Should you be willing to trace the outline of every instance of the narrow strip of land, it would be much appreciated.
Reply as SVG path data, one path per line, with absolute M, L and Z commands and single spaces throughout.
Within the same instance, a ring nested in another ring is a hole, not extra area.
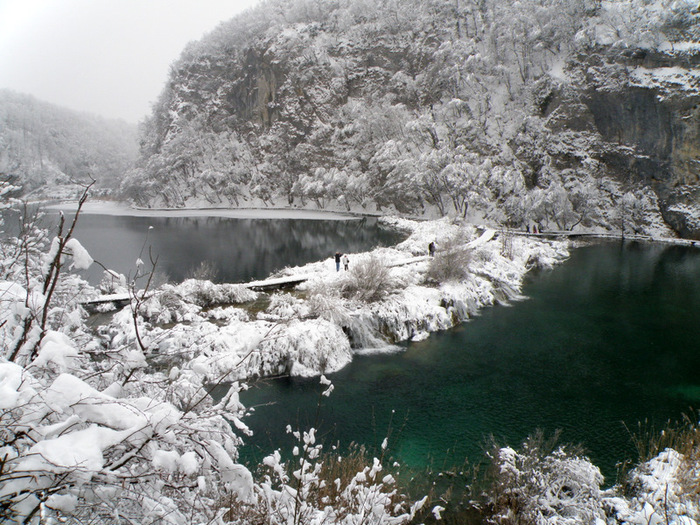
M 700 246 L 700 241 L 685 239 L 670 238 L 631 234 L 622 236 L 621 234 L 609 233 L 576 232 L 564 231 L 551 231 L 535 233 L 512 230 L 503 230 L 499 231 L 489 228 L 478 238 L 468 243 L 465 247 L 473 249 L 479 247 L 492 239 L 497 235 L 509 234 L 513 235 L 537 238 L 548 238 L 591 239 L 600 238 L 604 239 L 631 240 L 672 244 L 688 246 Z M 256 291 L 269 291 L 292 287 L 311 279 L 310 275 L 300 274 L 254 281 L 240 284 L 244 287 Z M 120 309 L 130 303 L 131 297 L 129 293 L 102 295 L 94 299 L 83 301 L 81 304 L 89 308 L 94 308 L 101 304 L 111 303 Z M 430 259 L 430 255 L 420 255 L 403 259 L 389 263 L 388 267 L 396 267 L 425 261 Z

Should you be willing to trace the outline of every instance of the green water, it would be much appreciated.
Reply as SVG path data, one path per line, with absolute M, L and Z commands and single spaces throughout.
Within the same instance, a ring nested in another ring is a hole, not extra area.
M 290 444 L 284 429 L 288 423 L 296 428 L 317 427 L 328 442 L 379 444 L 390 429 L 392 454 L 410 467 L 443 469 L 482 460 L 486 437 L 493 434 L 500 442 L 516 445 L 537 428 L 549 433 L 562 430 L 561 441 L 582 444 L 593 462 L 601 468 L 609 484 L 615 481 L 616 463 L 635 456 L 628 430 L 645 420 L 658 427 L 700 405 L 700 249 L 615 242 L 575 249 L 566 263 L 552 270 L 530 274 L 523 291 L 528 299 L 509 305 L 484 309 L 479 317 L 456 329 L 431 336 L 427 341 L 406 344 L 404 352 L 391 355 L 358 356 L 347 368 L 330 376 L 336 389 L 317 414 L 320 387 L 317 380 L 282 379 L 260 383 L 241 397 L 246 406 L 256 406 L 254 414 L 245 421 L 255 432 L 242 456 L 255 462 L 274 449 Z

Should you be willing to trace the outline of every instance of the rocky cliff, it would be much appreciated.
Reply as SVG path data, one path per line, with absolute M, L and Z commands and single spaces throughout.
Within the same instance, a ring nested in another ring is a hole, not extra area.
M 540 113 L 552 123 L 551 129 L 556 132 L 587 131 L 598 136 L 601 140 L 589 149 L 591 154 L 602 163 L 609 175 L 624 183 L 635 183 L 651 187 L 660 198 L 660 208 L 665 220 L 682 236 L 698 238 L 700 231 L 697 214 L 700 177 L 700 48 L 694 46 L 688 49 L 649 52 L 642 49 L 626 49 L 622 51 L 605 47 L 587 49 L 568 60 L 566 82 L 549 81 L 541 94 Z
M 627 228 L 652 234 L 662 219 L 681 235 L 700 238 L 698 203 L 698 115 L 700 46 L 692 43 L 700 26 L 697 9 L 685 1 L 666 8 L 658 2 L 575 0 L 526 0 L 513 4 L 499 1 L 435 0 L 318 2 L 267 0 L 257 9 L 227 23 L 183 52 L 144 130 L 140 162 L 122 186 L 126 194 L 141 204 L 174 206 L 275 204 L 370 210 L 391 210 L 415 214 L 457 214 L 520 227 L 533 223 L 549 228 Z

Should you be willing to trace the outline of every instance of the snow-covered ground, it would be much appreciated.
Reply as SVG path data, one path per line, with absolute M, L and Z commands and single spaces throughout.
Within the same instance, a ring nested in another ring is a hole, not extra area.
M 501 448 L 494 454 L 498 475 L 489 498 L 495 512 L 487 522 L 495 524 L 530 523 L 537 525 L 580 525 L 697 525 L 700 514 L 697 494 L 698 462 L 696 457 L 687 457 L 668 447 L 654 457 L 631 470 L 624 485 L 616 485 L 606 490 L 602 490 L 603 478 L 599 469 L 584 456 L 561 447 L 546 455 L 538 454 L 537 449 L 524 446 L 522 451 L 516 451 L 509 447 Z
M 92 334 L 75 302 L 98 294 L 74 275 L 65 274 L 49 311 L 42 280 L 27 279 L 28 269 L 42 276 L 57 253 L 55 240 L 35 262 L 39 268 L 5 262 L 6 280 L 0 281 L 0 337 L 5 357 L 0 358 L 0 420 L 5 439 L 0 448 L 0 522 L 51 523 L 70 516 L 75 522 L 110 523 L 124 515 L 133 523 L 245 523 L 246 518 L 224 520 L 228 500 L 261 513 L 282 508 L 280 523 L 288 523 L 299 508 L 320 522 L 339 522 L 329 499 L 316 508 L 307 488 L 327 482 L 318 477 L 321 466 L 313 429 L 294 433 L 304 453 L 298 458 L 301 487 L 287 476 L 278 451 L 263 461 L 280 480 L 266 476 L 260 482 L 237 459 L 237 449 L 248 430 L 238 392 L 246 387 L 239 379 L 284 373 L 307 376 L 338 370 L 360 352 L 396 351 L 395 342 L 423 337 L 469 319 L 485 306 L 519 299 L 523 277 L 530 268 L 548 268 L 568 258 L 567 242 L 525 238 L 444 219 L 426 222 L 383 219 L 410 235 L 398 246 L 350 255 L 350 271 L 336 271 L 333 259 L 281 271 L 278 276 L 305 275 L 309 279 L 293 292 L 257 293 L 243 286 L 190 280 L 145 293 Z M 601 472 L 586 458 L 559 451 L 540 458 L 505 447 L 497 455 L 505 501 L 515 504 L 519 517 L 535 524 L 651 524 L 698 525 L 698 458 L 667 449 L 632 471 L 626 486 L 603 490 Z M 382 466 L 377 458 L 338 490 L 343 512 L 366 517 L 366 506 L 352 507 L 351 502 L 370 502 L 378 523 L 407 524 L 426 498 L 411 505 L 396 504 L 393 476 L 380 474 Z M 76 238 L 64 245 L 65 266 L 89 266 L 91 259 Z M 120 292 L 128 281 L 109 277 L 105 293 Z M 211 385 L 231 385 L 218 403 L 211 398 Z M 513 523 L 507 506 L 490 522 Z M 43 310 L 49 315 L 49 330 L 25 320 L 40 319 Z M 438 244 L 434 259 L 426 254 L 429 242 Z M 326 395 L 334 386 L 321 375 Z M 432 511 L 437 517 L 444 508 L 437 504 Z
M 170 359 L 168 377 L 172 380 L 183 374 L 196 374 L 204 382 L 225 378 L 230 381 L 283 374 L 310 376 L 333 372 L 348 364 L 357 353 L 401 351 L 396 342 L 421 339 L 470 319 L 486 306 L 520 299 L 524 275 L 532 268 L 550 268 L 568 258 L 568 242 L 521 237 L 444 219 L 422 222 L 393 218 L 383 220 L 410 233 L 408 238 L 397 246 L 349 255 L 351 266 L 379 265 L 389 270 L 392 282 L 387 294 L 379 301 L 364 302 L 342 294 L 353 272 L 336 271 L 333 259 L 285 269 L 274 277 L 302 275 L 309 279 L 291 292 L 279 291 L 268 296 L 252 292 L 240 285 L 217 285 L 204 281 L 187 281 L 179 285 L 166 285 L 145 303 L 140 327 L 144 341 L 161 358 Z M 586 458 L 556 452 L 533 467 L 526 458 L 507 448 L 502 473 L 510 467 L 513 485 L 511 497 L 526 498 L 526 510 L 534 516 L 533 523 L 656 524 L 697 525 L 700 508 L 683 486 L 695 463 L 668 449 L 632 471 L 628 490 L 634 490 L 634 496 L 626 495 L 620 485 L 604 490 L 601 472 Z M 454 246 L 469 247 L 468 270 L 464 279 L 438 283 L 428 279 L 434 259 L 426 255 L 429 242 L 437 242 L 437 257 Z M 134 340 L 132 312 L 126 309 L 116 315 L 106 332 L 112 334 L 111 346 L 122 347 Z
M 230 208 L 192 207 L 176 209 L 172 208 L 137 208 L 124 203 L 112 201 L 90 201 L 83 205 L 81 213 L 86 214 L 92 214 L 149 217 L 214 217 L 266 219 L 295 219 L 318 220 L 344 220 L 360 218 L 357 214 L 352 214 L 334 211 L 286 208 Z M 47 205 L 45 209 L 50 209 L 71 212 L 75 212 L 77 208 L 77 202 L 62 202 L 64 203 Z
M 308 279 L 291 292 L 281 291 L 268 295 L 255 293 L 242 286 L 213 284 L 206 281 L 186 281 L 178 286 L 164 285 L 141 306 L 138 328 L 146 345 L 161 361 L 171 355 L 171 366 L 193 369 L 209 378 L 226 376 L 231 380 L 285 374 L 309 376 L 334 372 L 348 364 L 356 353 L 395 351 L 397 342 L 423 339 L 433 332 L 447 329 L 476 315 L 482 307 L 518 299 L 524 275 L 532 267 L 550 267 L 568 258 L 567 244 L 560 241 L 536 240 L 500 235 L 493 231 L 484 232 L 471 225 L 452 222 L 448 219 L 420 222 L 393 218 L 384 221 L 411 233 L 405 241 L 393 248 L 378 248 L 371 252 L 349 254 L 350 271 L 337 271 L 331 259 L 282 270 L 275 277 L 303 275 Z M 437 258 L 450 256 L 443 253 L 457 240 L 469 253 L 464 279 L 436 282 L 426 278 L 435 259 L 426 256 L 428 244 L 435 240 L 438 246 Z M 360 278 L 354 270 L 368 265 L 384 268 L 386 272 L 385 294 L 378 300 L 364 301 L 346 291 Z M 113 348 L 132 342 L 135 335 L 132 312 L 126 309 L 114 315 L 109 326 L 102 329 Z

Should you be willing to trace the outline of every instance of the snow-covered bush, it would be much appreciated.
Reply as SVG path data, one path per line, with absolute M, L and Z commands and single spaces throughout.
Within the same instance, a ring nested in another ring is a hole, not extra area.
M 380 458 L 372 458 L 370 465 L 366 462 L 369 458 L 363 451 L 351 453 L 347 459 L 336 453 L 324 454 L 322 445 L 316 443 L 316 431 L 312 428 L 305 432 L 294 431 L 288 426 L 286 431 L 294 436 L 296 443 L 292 451 L 292 460 L 284 461 L 279 450 L 263 459 L 265 470 L 263 480 L 255 485 L 255 493 L 251 502 L 235 500 L 229 503 L 225 517 L 228 522 L 238 525 L 249 524 L 279 525 L 348 524 L 399 525 L 408 523 L 424 505 L 426 497 L 410 506 L 406 496 L 398 491 L 395 476 L 384 470 L 383 456 L 387 446 L 387 439 L 382 444 Z M 326 388 L 322 395 L 329 395 L 334 387 L 322 375 L 321 382 Z
M 464 242 L 458 239 L 451 239 L 436 251 L 435 256 L 431 259 L 429 268 L 426 274 L 427 279 L 440 283 L 465 280 L 469 273 L 469 266 L 473 255 L 472 250 L 466 247 Z
M 673 449 L 667 448 L 654 457 L 640 465 L 631 471 L 624 490 L 632 498 L 611 497 L 607 501 L 608 512 L 621 524 L 641 523 L 679 525 L 696 525 L 700 520 L 700 464 L 698 456 L 697 446 L 694 446 L 694 453 L 684 455 Z
M 216 266 L 212 262 L 207 260 L 203 260 L 195 269 L 191 270 L 187 276 L 188 279 L 191 279 L 203 281 L 213 281 L 216 277 L 218 272 Z
M 100 291 L 105 294 L 127 293 L 128 289 L 127 280 L 125 275 L 116 272 L 112 270 L 105 270 L 99 286 Z
M 489 509 L 488 523 L 503 525 L 555 525 L 605 524 L 600 487 L 604 481 L 600 471 L 578 450 L 554 445 L 555 439 L 547 442 L 541 433 L 536 433 L 524 442 L 519 452 L 509 447 L 496 448 L 490 453 L 492 482 L 487 494 Z
M 328 320 L 340 326 L 347 326 L 351 321 L 350 312 L 336 289 L 327 285 L 322 282 L 318 282 L 310 292 L 308 303 L 310 315 L 320 317 Z
M 682 422 L 670 422 L 660 431 L 654 431 L 640 424 L 638 433 L 633 435 L 633 440 L 641 459 L 641 463 L 631 470 L 621 484 L 610 490 L 605 503 L 607 513 L 616 519 L 616 523 L 625 524 L 640 523 L 684 525 L 697 525 L 700 521 L 700 428 L 695 417 L 684 416 Z
M 109 348 L 86 327 L 77 299 L 95 293 L 86 283 L 63 271 L 67 268 L 86 268 L 93 260 L 72 234 L 77 213 L 69 229 L 63 230 L 63 217 L 47 252 L 42 251 L 44 234 L 32 227 L 24 231 L 21 238 L 2 243 L 3 254 L 14 254 L 0 260 L 1 273 L 0 346 L 0 521 L 32 524 L 71 520 L 103 524 L 119 522 L 178 524 L 211 521 L 211 502 L 222 494 L 233 494 L 246 501 L 252 493 L 252 475 L 235 461 L 240 440 L 230 423 L 239 422 L 244 410 L 238 400 L 239 385 L 234 383 L 219 403 L 213 403 L 201 376 L 193 370 L 171 370 L 169 376 L 147 373 L 143 347 L 127 337 L 113 337 L 125 343 Z M 238 432 L 246 432 L 241 423 Z
M 294 317 L 302 317 L 308 312 L 304 306 L 303 302 L 292 295 L 288 293 L 278 293 L 271 296 L 270 304 L 264 314 L 259 314 L 258 318 L 272 319 L 290 319 Z
M 12 362 L 0 363 L 0 381 L 4 392 L 0 416 L 5 430 L 0 451 L 3 461 L 0 471 L 0 508 L 4 519 L 33 523 L 52 515 L 82 517 L 105 523 L 120 515 L 143 524 L 153 522 L 187 524 L 190 512 L 203 517 L 208 513 L 207 500 L 221 491 L 232 491 L 244 498 L 252 491 L 252 479 L 246 469 L 234 462 L 238 440 L 224 416 L 234 419 L 242 408 L 237 401 L 237 392 L 231 392 L 216 406 L 206 406 L 197 401 L 207 397 L 205 389 L 193 388 L 199 392 L 182 410 L 157 397 L 128 395 L 128 388 L 118 397 L 97 390 L 75 375 L 64 373 L 45 379 L 48 371 L 38 364 L 37 376 Z M 176 392 L 193 391 L 182 384 Z
M 344 297 L 349 298 L 368 303 L 379 301 L 397 289 L 399 283 L 396 278 L 392 275 L 391 268 L 381 259 L 375 256 L 371 256 L 359 260 L 353 265 L 348 273 L 347 279 L 342 283 L 341 292 Z
M 240 304 L 246 302 L 255 300 L 259 294 L 241 285 L 233 284 L 215 284 L 210 281 L 192 279 L 188 279 L 177 285 L 165 285 L 162 290 L 170 290 L 185 300 L 203 307 L 228 304 Z

